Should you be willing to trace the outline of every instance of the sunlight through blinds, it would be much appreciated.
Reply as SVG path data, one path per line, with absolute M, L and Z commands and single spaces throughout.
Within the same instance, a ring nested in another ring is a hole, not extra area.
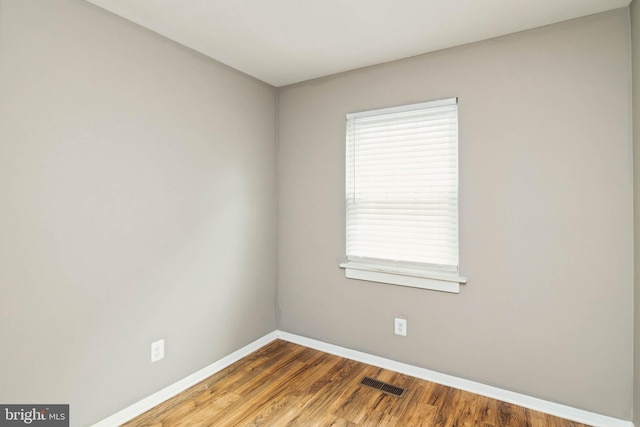
M 431 270 L 457 272 L 458 268 L 458 117 L 457 98 L 352 114 L 347 115 L 346 160 L 346 239 L 348 260 L 407 265 Z

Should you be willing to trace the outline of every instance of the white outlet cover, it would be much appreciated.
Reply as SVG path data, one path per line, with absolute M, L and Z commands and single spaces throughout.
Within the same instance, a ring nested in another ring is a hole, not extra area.
M 164 358 L 164 339 L 153 342 L 151 345 L 151 362 L 155 362 L 160 360 Z
M 407 335 L 407 320 L 402 318 L 394 318 L 394 332 L 396 335 L 405 336 Z

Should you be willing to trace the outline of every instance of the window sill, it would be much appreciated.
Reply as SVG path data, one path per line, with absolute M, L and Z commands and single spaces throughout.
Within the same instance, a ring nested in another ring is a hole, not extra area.
M 340 264 L 340 268 L 345 268 L 345 275 L 347 278 L 418 288 L 453 293 L 459 293 L 460 285 L 467 282 L 466 278 L 435 272 L 412 270 L 392 270 L 381 266 L 354 262 L 345 262 Z

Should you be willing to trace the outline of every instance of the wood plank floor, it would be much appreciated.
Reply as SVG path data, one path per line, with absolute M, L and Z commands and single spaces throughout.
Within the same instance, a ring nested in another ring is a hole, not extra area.
M 398 426 L 460 427 L 465 426 L 492 427 L 585 427 L 587 426 L 517 406 L 325 353 L 281 340 L 276 340 L 180 394 L 125 424 L 126 427 L 213 426 Z M 408 389 L 401 399 L 358 384 L 364 375 Z

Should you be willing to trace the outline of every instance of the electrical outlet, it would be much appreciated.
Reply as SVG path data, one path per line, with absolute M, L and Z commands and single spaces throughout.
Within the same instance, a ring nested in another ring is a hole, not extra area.
M 407 320 L 402 318 L 394 318 L 394 332 L 396 335 L 405 336 L 407 335 Z
M 155 362 L 160 360 L 164 358 L 164 339 L 163 339 L 156 341 L 151 344 L 151 362 Z

